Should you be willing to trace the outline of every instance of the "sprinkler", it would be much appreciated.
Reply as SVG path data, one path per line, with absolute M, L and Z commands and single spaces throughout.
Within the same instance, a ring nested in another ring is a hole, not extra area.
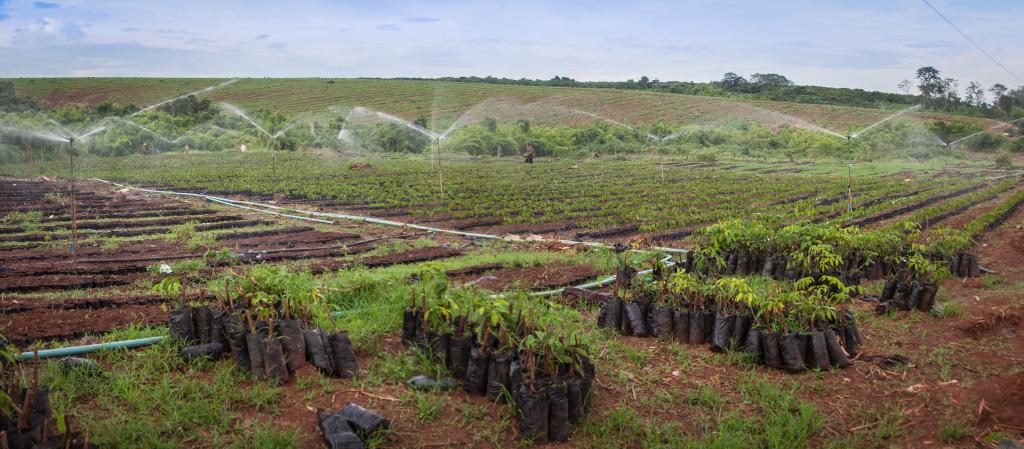
M 852 135 L 849 135 L 845 136 L 845 138 L 847 141 L 852 141 L 853 137 Z

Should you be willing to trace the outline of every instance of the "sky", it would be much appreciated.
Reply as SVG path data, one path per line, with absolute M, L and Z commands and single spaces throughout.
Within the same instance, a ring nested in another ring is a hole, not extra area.
M 547 79 L 557 75 L 583 80 L 624 80 L 644 75 L 662 80 L 707 81 L 720 79 L 724 73 L 780 73 L 801 84 L 859 88 L 895 92 L 900 79 L 912 79 L 918 67 L 932 65 L 964 86 L 970 81 L 1018 86 L 1024 83 L 993 63 L 919 0 L 633 1 L 413 1 L 278 1 L 0 0 L 0 77 L 43 76 L 306 77 L 399 77 L 488 76 Z M 930 0 L 942 12 L 1015 75 L 1024 77 L 1024 46 L 1021 39 L 1023 0 Z

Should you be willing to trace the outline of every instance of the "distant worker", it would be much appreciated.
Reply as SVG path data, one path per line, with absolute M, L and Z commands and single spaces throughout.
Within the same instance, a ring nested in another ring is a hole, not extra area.
M 241 144 L 240 145 L 240 152 L 242 153 L 246 153 L 247 149 L 247 146 L 243 143 Z
M 142 151 L 144 154 L 148 154 L 150 152 L 149 150 L 148 143 L 144 142 L 142 145 Z
M 187 142 L 184 146 L 184 155 L 187 157 L 189 153 L 190 149 L 190 147 L 188 143 Z
M 525 160 L 524 162 L 528 164 L 532 164 L 533 163 L 534 153 L 534 148 L 531 144 L 527 144 L 526 147 L 524 155 Z

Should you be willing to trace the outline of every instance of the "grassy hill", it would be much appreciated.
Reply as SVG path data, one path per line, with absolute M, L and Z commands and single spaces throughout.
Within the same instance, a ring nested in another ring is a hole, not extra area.
M 593 117 L 571 111 L 585 111 L 630 125 L 645 125 L 658 122 L 668 125 L 715 125 L 737 120 L 753 120 L 773 126 L 786 124 L 803 127 L 819 127 L 845 134 L 864 127 L 889 115 L 894 111 L 868 108 L 697 96 L 629 90 L 506 85 L 425 80 L 339 79 L 306 78 L 300 79 L 265 79 L 243 79 L 205 94 L 213 100 L 230 102 L 246 109 L 262 108 L 292 116 L 304 113 L 326 112 L 331 107 L 346 109 L 359 106 L 390 113 L 411 120 L 424 118 L 432 129 L 443 130 L 464 115 L 493 117 L 502 120 L 526 119 L 559 122 L 592 121 Z M 45 105 L 110 102 L 124 104 L 147 105 L 221 83 L 224 79 L 100 78 L 12 78 L 18 95 L 28 96 Z M 986 119 L 930 113 L 911 113 L 911 117 L 922 121 L 955 120 L 988 123 Z

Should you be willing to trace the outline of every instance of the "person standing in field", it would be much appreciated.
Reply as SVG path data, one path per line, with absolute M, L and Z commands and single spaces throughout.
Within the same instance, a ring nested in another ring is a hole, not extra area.
M 240 152 L 242 153 L 246 153 L 247 149 L 247 146 L 243 143 L 241 144 L 240 145 Z
M 187 142 L 184 146 L 184 155 L 187 157 L 189 153 L 190 147 L 188 143 Z
M 523 161 L 528 164 L 532 164 L 533 163 L 534 153 L 534 149 L 532 145 L 528 143 L 526 146 L 524 156 L 525 160 Z

